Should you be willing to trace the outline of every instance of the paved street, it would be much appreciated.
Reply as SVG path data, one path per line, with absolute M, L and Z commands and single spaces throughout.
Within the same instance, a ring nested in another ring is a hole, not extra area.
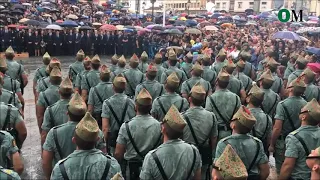
M 44 179 L 42 168 L 41 155 L 40 137 L 37 125 L 35 110 L 34 96 L 32 90 L 32 88 L 34 73 L 37 68 L 42 66 L 42 58 L 36 57 L 38 58 L 31 58 L 27 60 L 23 60 L 22 63 L 24 66 L 26 71 L 29 75 L 29 83 L 26 88 L 24 96 L 26 105 L 25 108 L 25 121 L 28 132 L 27 138 L 22 148 L 22 154 L 24 159 L 25 169 L 24 173 L 22 175 L 22 179 Z M 63 69 L 63 74 L 65 78 L 68 66 L 75 60 L 74 57 L 58 57 L 62 63 Z M 109 62 L 106 57 L 100 57 L 104 64 Z M 276 179 L 275 177 L 274 168 L 272 168 L 273 173 L 271 173 L 270 179 Z

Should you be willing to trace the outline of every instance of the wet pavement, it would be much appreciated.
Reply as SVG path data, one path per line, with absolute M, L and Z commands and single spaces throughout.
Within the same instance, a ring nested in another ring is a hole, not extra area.
M 33 79 L 35 71 L 37 68 L 42 66 L 42 58 L 38 57 L 34 57 L 21 61 L 28 75 L 29 82 L 25 89 L 24 100 L 25 98 L 25 123 L 27 128 L 28 134 L 27 138 L 24 143 L 22 149 L 22 154 L 24 161 L 24 165 L 25 169 L 21 177 L 23 179 L 33 179 L 31 180 L 40 179 L 44 179 L 44 176 L 42 168 L 41 153 L 40 136 L 39 131 L 37 126 L 37 122 L 36 118 L 34 97 L 32 88 L 33 84 Z M 71 63 L 75 61 L 75 57 L 57 57 L 62 62 L 62 66 L 64 78 L 67 75 L 68 67 Z M 109 64 L 110 62 L 110 57 L 101 56 L 102 63 Z M 274 168 L 272 168 L 270 177 L 268 179 L 272 180 L 276 180 L 276 173 L 274 172 Z M 272 166 L 274 167 L 274 162 L 272 159 L 271 162 Z

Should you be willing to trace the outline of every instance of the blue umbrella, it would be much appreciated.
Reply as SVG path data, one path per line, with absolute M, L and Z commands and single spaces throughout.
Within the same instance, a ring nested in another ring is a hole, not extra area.
M 273 39 L 283 39 L 292 40 L 296 40 L 300 41 L 302 40 L 299 35 L 293 32 L 289 31 L 280 31 L 278 32 L 273 35 Z
M 257 16 L 260 18 L 269 18 L 267 17 L 271 14 L 268 12 L 263 12 Z
M 113 17 L 108 20 L 112 21 L 118 21 L 120 19 L 116 18 Z
M 211 18 L 217 18 L 221 16 L 223 16 L 223 14 L 219 13 L 216 13 L 212 14 Z
M 64 21 L 61 25 L 61 26 L 66 27 L 76 27 L 79 25 L 75 22 L 70 20 L 68 20 Z
M 306 50 L 306 51 L 316 55 L 320 56 L 320 48 L 311 47 L 307 47 Z
M 116 4 L 116 2 L 109 0 L 108 3 L 109 4 Z
M 108 11 L 104 11 L 106 12 L 104 13 L 109 15 L 113 12 L 111 10 L 107 10 Z
M 197 22 L 193 20 L 188 19 L 187 21 L 186 19 L 186 25 L 190 27 L 197 26 Z

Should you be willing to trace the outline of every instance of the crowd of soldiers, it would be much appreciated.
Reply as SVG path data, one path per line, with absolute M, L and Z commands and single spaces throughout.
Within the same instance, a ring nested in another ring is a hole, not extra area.
M 320 125 L 320 89 L 314 84 L 317 74 L 307 67 L 308 57 L 298 54 L 292 53 L 283 79 L 278 76 L 278 62 L 274 60 L 272 50 L 267 50 L 264 60 L 259 63 L 259 68 L 257 73 L 248 61 L 251 57 L 244 47 L 236 60 L 230 59 L 223 48 L 214 53 L 216 62 L 213 62 L 207 46 L 203 48 L 202 54 L 194 61 L 193 54 L 177 47 L 159 51 L 151 61 L 147 53 L 143 52 L 140 57 L 134 54 L 128 62 L 123 55 L 119 57 L 115 54 L 111 59 L 111 66 L 103 65 L 98 55 L 90 58 L 81 49 L 77 52 L 76 61 L 70 65 L 67 77 L 63 78 L 60 59 L 50 57 L 49 52 L 43 55 L 43 66 L 36 70 L 33 82 L 38 126 L 41 137 L 43 170 L 47 179 L 169 179 L 267 179 L 270 173 L 269 160 L 269 152 L 276 158 L 276 168 L 280 179 L 320 179 Z M 0 122 L 2 129 L 0 133 L 1 153 L 6 155 L 0 158 L 0 176 L 18 179 L 24 168 L 19 152 L 27 135 L 26 128 L 23 119 L 24 114 L 22 90 L 28 83 L 23 66 L 14 61 L 14 51 L 10 46 L 5 53 L 6 59 L 0 59 L 0 93 L 1 109 Z

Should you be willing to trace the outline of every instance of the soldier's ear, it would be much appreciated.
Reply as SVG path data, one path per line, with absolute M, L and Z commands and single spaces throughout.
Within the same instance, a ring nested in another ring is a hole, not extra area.
M 312 172 L 313 171 L 319 172 L 320 170 L 320 165 L 319 164 L 315 164 L 312 168 Z
M 72 137 L 72 143 L 75 144 L 76 144 L 76 142 L 75 137 Z

